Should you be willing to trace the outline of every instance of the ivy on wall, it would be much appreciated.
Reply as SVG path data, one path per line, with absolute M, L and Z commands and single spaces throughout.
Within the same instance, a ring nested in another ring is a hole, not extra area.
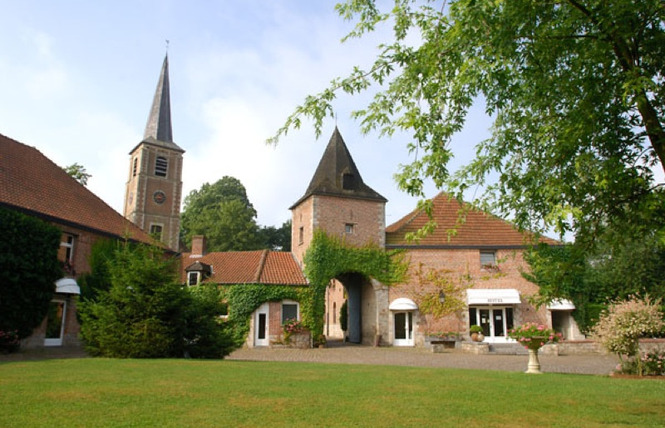
M 221 287 L 221 297 L 227 301 L 229 308 L 229 315 L 228 320 L 232 327 L 234 344 L 239 347 L 244 343 L 249 332 L 251 314 L 261 305 L 266 302 L 283 300 L 287 299 L 299 301 L 302 320 L 305 326 L 311 325 L 312 314 L 311 303 L 311 291 L 309 287 L 297 286 L 250 284 L 239 284 Z
M 323 230 L 316 230 L 313 239 L 304 257 L 305 269 L 305 274 L 310 283 L 313 319 L 311 324 L 306 324 L 315 338 L 323 332 L 325 305 L 325 291 L 328 284 L 331 280 L 345 273 L 359 273 L 365 277 L 374 279 L 388 286 L 405 281 L 407 275 L 408 265 L 404 260 L 403 251 L 387 251 L 376 245 L 369 244 L 362 247 L 354 247 L 350 246 L 340 239 L 328 236 Z
M 317 337 L 323 333 L 323 327 L 325 311 L 325 290 L 331 279 L 346 273 L 358 273 L 367 278 L 373 278 L 386 285 L 390 285 L 405 281 L 408 265 L 404 262 L 402 251 L 386 251 L 375 245 L 369 245 L 359 248 L 350 246 L 341 240 L 330 237 L 320 230 L 315 232 L 310 246 L 305 255 L 305 274 L 311 285 L 307 287 L 276 285 L 240 284 L 221 287 L 222 296 L 229 305 L 229 321 L 232 326 L 234 343 L 238 346 L 242 346 L 249 332 L 251 314 L 263 303 L 288 299 L 299 301 L 302 324 L 311 331 L 313 337 Z

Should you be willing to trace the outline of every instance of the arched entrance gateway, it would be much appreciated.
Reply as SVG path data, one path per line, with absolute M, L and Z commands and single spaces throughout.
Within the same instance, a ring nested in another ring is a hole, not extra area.
M 326 303 L 326 311 L 329 315 L 325 318 L 328 325 L 324 326 L 324 331 L 336 331 L 334 326 L 330 325 L 330 321 L 337 318 L 330 313 L 335 308 L 341 307 L 346 299 L 347 330 L 343 333 L 348 342 L 369 345 L 384 345 L 389 343 L 389 328 L 387 320 L 388 312 L 388 287 L 376 280 L 367 277 L 360 273 L 348 272 L 337 276 L 335 280 L 328 287 L 329 299 Z M 339 290 L 337 294 L 330 295 L 331 289 Z M 338 283 L 342 286 L 340 291 L 338 287 Z

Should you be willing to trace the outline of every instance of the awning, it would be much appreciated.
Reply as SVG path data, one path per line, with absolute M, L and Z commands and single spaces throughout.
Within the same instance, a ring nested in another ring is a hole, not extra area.
M 575 305 L 569 300 L 565 299 L 556 299 L 552 301 L 547 305 L 547 309 L 552 310 L 573 310 L 575 309 Z
M 514 289 L 467 289 L 467 305 L 482 305 L 505 304 L 520 304 L 521 302 L 518 290 Z
M 398 298 L 393 301 L 389 306 L 389 310 L 398 311 L 406 311 L 417 310 L 418 308 L 417 304 L 413 300 L 406 298 Z
M 56 293 L 67 294 L 73 294 L 80 295 L 80 288 L 77 283 L 73 278 L 61 278 L 55 282 L 56 288 Z

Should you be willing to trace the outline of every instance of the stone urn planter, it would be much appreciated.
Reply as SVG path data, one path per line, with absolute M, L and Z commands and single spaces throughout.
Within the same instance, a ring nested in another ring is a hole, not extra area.
M 508 331 L 508 336 L 517 341 L 527 349 L 529 354 L 529 358 L 526 373 L 531 374 L 538 374 L 542 373 L 538 353 L 541 347 L 548 343 L 555 343 L 561 341 L 561 334 L 557 333 L 543 325 L 539 325 L 534 323 L 527 323 Z

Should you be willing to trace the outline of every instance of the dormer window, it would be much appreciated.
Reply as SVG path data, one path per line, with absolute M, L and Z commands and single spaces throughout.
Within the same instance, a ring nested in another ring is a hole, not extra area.
M 342 178 L 342 186 L 344 190 L 352 190 L 356 189 L 356 179 L 354 174 L 348 173 L 343 173 Z
M 156 159 L 155 166 L 155 174 L 156 176 L 165 177 L 167 176 L 168 162 L 166 158 L 162 156 L 158 156 Z
M 190 286 L 194 286 L 199 284 L 200 280 L 200 272 L 188 272 L 188 279 L 187 284 Z

